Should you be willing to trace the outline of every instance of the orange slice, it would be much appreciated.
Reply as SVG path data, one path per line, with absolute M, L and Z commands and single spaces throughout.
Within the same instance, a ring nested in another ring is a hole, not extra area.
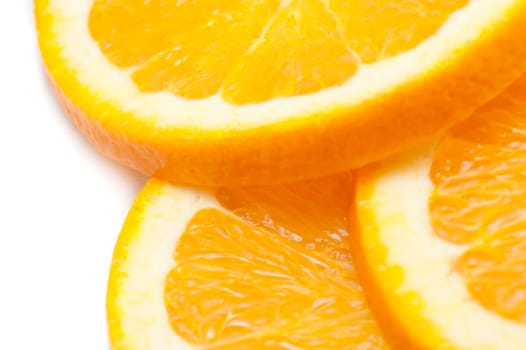
M 330 174 L 369 162 L 415 142 L 463 118 L 513 81 L 526 69 L 526 38 L 523 34 L 523 25 L 526 21 L 526 4 L 523 0 L 369 1 L 351 0 L 166 1 L 154 0 L 35 0 L 35 14 L 41 52 L 51 83 L 67 113 L 88 139 L 107 155 L 146 174 L 154 174 L 161 178 L 197 184 L 255 184 L 287 182 Z
M 116 247 L 109 282 L 107 308 L 112 347 L 117 350 L 211 349 L 387 349 L 385 343 L 370 313 L 360 286 L 357 282 L 349 249 L 347 225 L 350 196 L 349 175 L 339 176 L 285 186 L 238 188 L 223 188 L 212 190 L 177 187 L 154 179 L 149 181 L 138 197 L 129 214 Z
M 432 144 L 385 160 L 360 172 L 357 188 L 357 218 L 360 228 L 353 245 L 359 271 L 372 305 L 377 305 L 376 313 L 393 341 L 404 349 L 526 349 L 526 120 L 526 75 L 500 96 L 479 110 L 471 117 Z

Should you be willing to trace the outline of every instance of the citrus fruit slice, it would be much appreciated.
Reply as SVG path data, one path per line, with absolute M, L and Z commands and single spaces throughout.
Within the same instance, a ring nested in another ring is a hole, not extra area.
M 130 212 L 116 247 L 109 281 L 107 309 L 112 346 L 117 350 L 158 350 L 188 348 L 217 349 L 386 349 L 386 345 L 370 313 L 360 286 L 357 282 L 349 250 L 347 219 L 350 202 L 349 174 L 307 182 L 280 186 L 205 190 L 177 187 L 154 179 L 149 181 L 138 197 Z
M 160 178 L 202 185 L 253 184 L 288 182 L 331 174 L 375 160 L 452 124 L 501 91 L 526 69 L 526 38 L 523 34 L 523 25 L 526 21 L 526 3 L 522 0 L 450 0 L 446 1 L 404 0 L 364 1 L 356 0 L 161 1 L 157 0 L 35 0 L 36 23 L 42 56 L 52 85 L 69 116 L 92 143 L 109 156 L 148 175 L 154 174 Z
M 526 349 L 526 214 L 526 75 L 505 92 L 433 143 L 404 154 L 397 155 L 359 172 L 356 193 L 357 222 L 360 227 L 352 245 L 358 271 L 371 302 L 391 339 L 405 349 Z

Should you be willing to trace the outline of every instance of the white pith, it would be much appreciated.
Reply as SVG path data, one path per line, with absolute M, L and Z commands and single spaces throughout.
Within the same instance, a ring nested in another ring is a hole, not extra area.
M 200 347 L 191 346 L 175 333 L 170 325 L 164 301 L 164 289 L 166 276 L 175 266 L 173 255 L 176 244 L 191 219 L 199 210 L 207 208 L 221 208 L 213 195 L 205 191 L 200 191 L 167 185 L 163 185 L 161 191 L 152 195 L 147 203 L 136 232 L 130 239 L 134 242 L 127 247 L 125 258 L 121 256 L 119 271 L 126 271 L 127 275 L 120 279 L 118 295 L 115 306 L 119 311 L 122 331 L 126 334 L 124 348 L 132 350 L 172 350 L 195 349 Z
M 424 75 L 435 67 L 445 64 L 470 42 L 477 40 L 483 30 L 505 19 L 508 11 L 516 0 L 474 0 L 466 7 L 455 12 L 436 34 L 429 38 L 416 48 L 398 56 L 369 65 L 362 65 L 356 75 L 342 86 L 329 88 L 315 93 L 288 98 L 278 98 L 264 103 L 239 106 L 227 104 L 218 95 L 202 100 L 188 100 L 169 93 L 141 93 L 131 79 L 128 71 L 119 69 L 108 62 L 90 35 L 87 21 L 94 0 L 50 0 L 48 11 L 53 14 L 53 28 L 56 42 L 62 49 L 61 55 L 70 67 L 75 71 L 78 81 L 95 95 L 114 105 L 134 112 L 137 118 L 145 118 L 159 127 L 167 127 L 175 125 L 182 127 L 198 127 L 204 129 L 241 129 L 275 122 L 283 119 L 309 117 L 314 110 L 329 110 L 341 107 L 348 108 L 396 87 L 408 79 Z
M 422 297 L 422 316 L 433 324 L 457 349 L 512 350 L 526 349 L 526 325 L 508 320 L 484 308 L 471 297 L 461 276 L 454 272 L 453 264 L 458 256 L 467 248 L 449 243 L 437 237 L 434 233 L 429 219 L 428 208 L 428 199 L 433 190 L 429 175 L 433 146 L 427 145 L 405 154 L 395 156 L 383 162 L 380 169 L 374 176 L 374 191 L 370 198 L 363 201 L 359 204 L 372 210 L 381 245 L 387 247 L 386 265 L 391 266 L 398 266 L 403 270 L 404 282 L 396 293 L 414 292 Z

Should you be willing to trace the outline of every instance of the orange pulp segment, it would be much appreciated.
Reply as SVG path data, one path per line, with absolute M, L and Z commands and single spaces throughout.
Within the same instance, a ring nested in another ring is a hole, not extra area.
M 458 126 L 439 144 L 433 159 L 431 176 L 435 189 L 430 201 L 431 220 L 436 234 L 451 242 L 469 246 L 456 262 L 455 269 L 462 275 L 473 298 L 486 308 L 504 317 L 517 322 L 526 323 L 526 77 L 523 77 L 502 95 L 480 110 L 472 117 Z
M 218 1 L 206 0 L 192 1 L 94 0 L 89 19 L 89 31 L 105 56 L 115 65 L 131 70 L 132 78 L 141 91 L 148 92 L 166 91 L 190 99 L 205 98 L 220 94 L 223 99 L 235 104 L 257 103 L 277 97 L 294 96 L 318 91 L 324 88 L 341 85 L 354 75 L 360 65 L 373 63 L 402 53 L 413 48 L 436 32 L 452 13 L 466 5 L 468 0 L 426 1 L 385 0 L 379 1 L 345 0 L 244 0 Z
M 175 266 L 168 274 L 165 285 L 165 303 L 173 330 L 191 344 L 210 349 L 366 349 L 382 349 L 386 346 L 370 313 L 361 288 L 357 282 L 348 244 L 347 218 L 350 196 L 347 175 L 293 185 L 251 188 L 221 188 L 216 194 L 220 204 L 231 213 L 215 208 L 202 209 L 193 216 L 177 244 L 174 256 Z

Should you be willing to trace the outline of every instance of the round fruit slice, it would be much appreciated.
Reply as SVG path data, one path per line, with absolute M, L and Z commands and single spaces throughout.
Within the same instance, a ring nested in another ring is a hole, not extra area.
M 222 349 L 387 349 L 386 345 L 370 313 L 360 286 L 357 282 L 349 250 L 347 224 L 350 196 L 349 175 L 339 176 L 285 186 L 241 188 L 222 188 L 212 191 L 178 187 L 151 179 L 138 197 L 129 215 L 117 244 L 110 276 L 107 307 L 112 347 L 117 350 L 160 350 L 185 348 Z
M 526 349 L 526 76 L 506 91 L 434 143 L 408 153 L 395 156 L 359 172 L 356 193 L 357 221 L 360 227 L 352 245 L 358 270 L 370 302 L 393 343 L 404 349 Z
M 230 185 L 288 182 L 326 175 L 364 164 L 413 143 L 463 118 L 506 87 L 526 69 L 526 37 L 522 34 L 526 19 L 526 3 L 522 0 L 388 0 L 384 1 L 340 0 L 233 0 L 229 1 L 91 0 L 35 0 L 36 23 L 42 55 L 51 83 L 67 113 L 88 139 L 107 155 L 146 174 L 187 183 Z

